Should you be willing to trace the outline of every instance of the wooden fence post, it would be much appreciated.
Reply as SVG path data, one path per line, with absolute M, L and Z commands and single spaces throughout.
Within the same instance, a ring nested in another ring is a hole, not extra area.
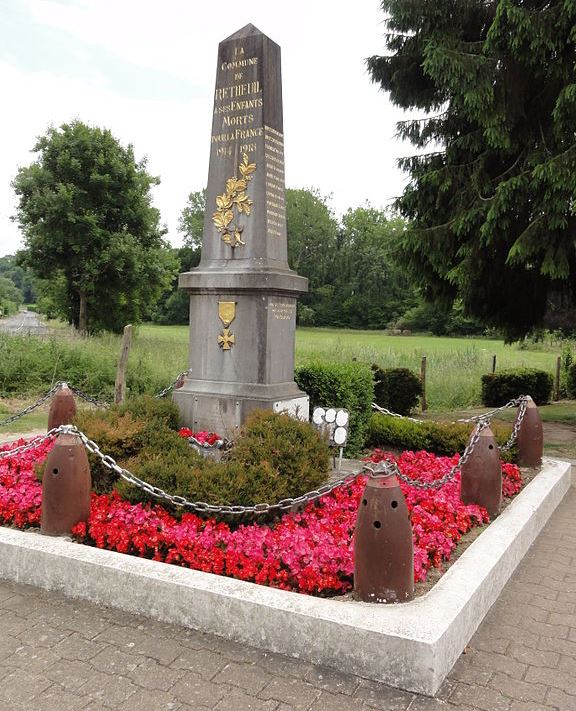
M 421 379 L 422 387 L 421 404 L 421 408 L 423 412 L 427 410 L 426 389 L 426 371 L 427 359 L 426 355 L 423 355 L 421 361 Z
M 497 357 L 495 353 L 492 357 L 492 374 L 494 374 L 496 370 L 496 363 Z
M 556 362 L 555 382 L 554 391 L 554 399 L 558 401 L 560 398 L 560 386 L 561 364 L 561 356 L 558 356 Z
M 123 335 L 115 382 L 115 389 L 114 402 L 121 405 L 124 401 L 126 396 L 126 374 L 129 352 L 131 344 L 132 329 L 132 325 L 129 324 L 124 327 Z

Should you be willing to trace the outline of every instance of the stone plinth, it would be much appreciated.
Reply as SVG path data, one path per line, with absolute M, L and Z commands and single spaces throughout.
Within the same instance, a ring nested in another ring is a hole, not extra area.
M 286 409 L 307 419 L 308 409 L 307 398 L 294 383 L 294 344 L 297 296 L 307 290 L 307 280 L 289 269 L 287 257 L 280 48 L 251 24 L 219 44 L 206 210 L 203 234 L 202 257 L 198 268 L 180 275 L 179 286 L 190 294 L 190 376 L 174 396 L 185 423 L 195 430 L 214 430 L 229 438 L 254 408 Z

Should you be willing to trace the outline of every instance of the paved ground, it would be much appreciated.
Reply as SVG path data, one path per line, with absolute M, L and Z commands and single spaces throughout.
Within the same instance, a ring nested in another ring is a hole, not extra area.
M 29 335 L 44 335 L 48 330 L 36 312 L 24 310 L 12 316 L 6 317 L 0 320 L 0 331 L 16 334 Z
M 574 486 L 519 568 L 442 687 L 436 699 L 421 697 L 371 682 L 173 626 L 166 625 L 15 584 L 0 582 L 0 709 L 10 711 L 96 711 L 103 709 L 134 711 L 207 711 L 368 711 L 372 709 L 384 711 L 515 711 L 576 710 L 576 490 Z

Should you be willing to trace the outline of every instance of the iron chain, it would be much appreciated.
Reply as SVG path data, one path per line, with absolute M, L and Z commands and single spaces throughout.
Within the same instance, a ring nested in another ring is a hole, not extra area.
M 155 399 L 159 399 L 163 397 L 173 390 L 178 382 L 187 375 L 188 375 L 189 371 L 182 371 L 174 380 L 174 381 L 155 395 Z
M 411 478 L 403 474 L 394 460 L 386 459 L 379 463 L 383 468 L 370 469 L 373 478 L 382 478 L 394 475 L 400 480 L 413 487 L 420 490 L 438 489 L 454 479 L 456 475 L 467 462 L 478 442 L 483 429 L 488 426 L 488 422 L 484 421 L 480 421 L 477 425 L 466 447 L 457 464 L 452 467 L 442 478 L 429 482 Z
M 37 408 L 53 396 L 53 395 L 61 385 L 61 383 L 56 383 L 52 388 L 38 399 L 38 400 L 21 411 L 13 414 L 6 418 L 0 421 L 0 427 L 11 423 L 25 416 Z
M 398 413 L 392 411 L 384 407 L 382 407 L 373 402 L 372 404 L 372 408 L 377 411 L 381 413 L 395 418 L 404 419 L 417 423 L 424 423 L 425 421 L 421 419 L 414 418 L 409 416 L 402 415 Z
M 7 417 L 0 421 L 0 427 L 7 425 L 22 418 L 43 404 L 53 396 L 59 388 L 65 385 L 76 395 L 85 401 L 99 408 L 106 408 L 110 407 L 110 403 L 98 399 L 86 393 L 77 387 L 61 381 L 55 384 L 43 395 L 36 401 L 22 410 Z M 160 399 L 172 391 L 180 379 L 188 374 L 188 371 L 184 371 L 177 376 L 173 382 L 154 396 L 156 399 Z
M 507 442 L 502 446 L 501 450 L 507 451 L 513 447 L 517 440 L 519 432 L 527 410 L 528 400 L 528 396 L 524 396 L 520 399 L 518 414 L 514 423 L 511 435 Z
M 33 438 L 24 445 L 21 445 L 8 450 L 0 451 L 0 459 L 8 458 L 17 454 L 19 454 L 37 447 L 45 441 L 60 434 L 70 433 L 66 428 L 70 426 L 62 426 L 55 428 L 53 428 L 46 433 Z
M 96 406 L 102 408 L 106 408 L 110 407 L 110 403 L 103 401 L 101 401 L 87 394 L 78 388 L 74 386 L 68 384 L 68 388 L 75 394 L 82 399 Z
M 524 395 L 511 400 L 503 406 L 494 409 L 486 413 L 468 418 L 456 420 L 457 423 L 468 423 L 492 418 L 496 414 L 510 408 L 521 406 L 527 403 L 528 396 Z

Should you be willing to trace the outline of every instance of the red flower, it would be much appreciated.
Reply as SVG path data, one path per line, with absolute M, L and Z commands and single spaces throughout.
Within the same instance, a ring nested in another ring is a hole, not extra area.
M 357 509 L 366 481 L 365 476 L 359 476 L 352 484 L 339 488 L 311 503 L 301 512 L 286 514 L 272 525 L 243 525 L 233 530 L 225 523 L 186 513 L 178 521 L 159 505 L 134 505 L 124 500 L 115 492 L 109 495 L 92 495 L 89 522 L 75 525 L 72 533 L 77 540 L 95 546 L 283 589 L 318 595 L 338 594 L 351 589 L 353 582 L 353 538 Z M 423 581 L 431 567 L 439 567 L 450 558 L 461 536 L 473 527 L 486 523 L 489 519 L 486 510 L 476 505 L 464 505 L 460 500 L 460 478 L 458 473 L 454 479 L 437 490 L 421 490 L 401 482 L 413 526 L 415 581 Z M 34 465 L 43 461 L 53 444 L 49 440 L 38 447 L 11 458 L 0 459 L 0 522 L 21 527 L 38 525 L 40 519 L 41 487 L 34 474 Z M 459 457 L 437 457 L 426 452 L 403 452 L 396 460 L 401 471 L 408 477 L 428 481 L 440 480 L 458 461 Z M 522 488 L 522 479 L 517 466 L 503 463 L 503 494 L 511 497 Z M 187 434 L 191 430 L 184 428 L 179 432 L 184 436 L 202 437 L 208 443 L 219 435 L 207 432 Z M 393 456 L 376 449 L 369 459 L 374 462 Z M 23 440 L 0 448 L 4 450 L 22 444 Z

